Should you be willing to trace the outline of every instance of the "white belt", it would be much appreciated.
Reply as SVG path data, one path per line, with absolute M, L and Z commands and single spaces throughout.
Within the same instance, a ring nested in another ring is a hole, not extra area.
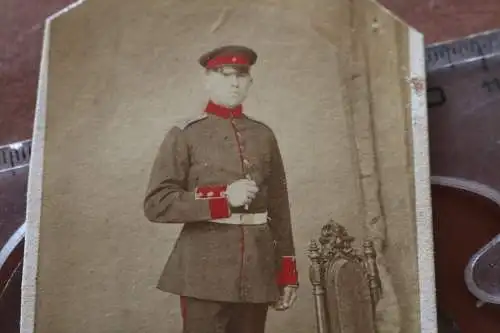
M 233 213 L 230 217 L 226 218 L 211 220 L 216 223 L 228 224 L 241 225 L 257 225 L 266 224 L 268 221 L 268 216 L 267 211 L 266 213 L 244 214 L 237 213 Z

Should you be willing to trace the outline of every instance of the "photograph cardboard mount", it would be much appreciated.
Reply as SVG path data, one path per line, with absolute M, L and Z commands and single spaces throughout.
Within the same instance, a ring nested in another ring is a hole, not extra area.
M 182 331 L 183 313 L 178 294 L 158 290 L 158 280 L 186 224 L 182 218 L 152 224 L 144 213 L 144 202 L 156 161 L 169 145 L 168 136 L 175 129 L 194 159 L 204 155 L 219 168 L 203 175 L 210 177 L 229 170 L 237 157 L 237 147 L 214 148 L 209 154 L 194 155 L 197 127 L 210 131 L 211 122 L 225 127 L 223 120 L 204 114 L 208 98 L 204 83 L 208 75 L 198 62 L 201 55 L 223 45 L 242 45 L 254 49 L 259 57 L 251 69 L 252 85 L 243 104 L 246 125 L 266 129 L 265 135 L 252 136 L 265 146 L 266 134 L 277 139 L 286 178 L 295 265 L 300 280 L 295 304 L 286 311 L 267 311 L 266 331 L 308 332 L 341 326 L 348 333 L 369 325 L 374 332 L 436 332 L 433 253 L 429 176 L 424 48 L 423 36 L 373 0 L 255 1 L 174 1 L 156 0 L 147 2 L 86 0 L 48 19 L 46 26 L 30 168 L 21 328 L 21 333 L 91 332 L 141 332 Z M 222 226 L 222 220 L 213 219 L 197 226 L 230 232 L 239 227 L 249 237 L 239 243 L 220 241 L 216 246 L 256 245 L 256 253 L 242 253 L 242 260 L 270 260 L 268 254 L 259 256 L 261 238 L 251 238 L 251 231 L 242 226 Z M 267 153 L 260 154 L 255 141 L 244 143 L 251 160 L 267 171 Z M 210 207 L 188 196 L 207 183 L 181 188 L 191 206 Z M 230 254 L 213 267 L 214 275 L 233 270 Z M 178 159 L 179 153 L 165 156 L 165 164 L 175 160 L 193 173 L 201 172 Z M 260 187 L 268 186 L 258 167 L 254 178 Z M 196 274 L 208 276 L 208 270 L 198 270 Z M 210 132 L 216 136 L 229 127 Z M 373 312 L 363 310 L 369 302 Z M 201 147 L 209 141 L 197 140 Z

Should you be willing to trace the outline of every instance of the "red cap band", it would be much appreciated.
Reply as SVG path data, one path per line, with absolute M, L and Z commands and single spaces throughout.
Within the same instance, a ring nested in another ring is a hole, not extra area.
M 245 57 L 241 55 L 220 55 L 208 61 L 206 65 L 206 68 L 212 69 L 223 65 L 249 65 L 249 60 Z

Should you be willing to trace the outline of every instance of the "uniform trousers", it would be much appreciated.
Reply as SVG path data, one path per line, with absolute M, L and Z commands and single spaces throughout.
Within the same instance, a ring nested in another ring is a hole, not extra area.
M 183 323 L 183 333 L 264 333 L 269 303 L 229 303 L 198 299 L 189 297 L 180 297 Z

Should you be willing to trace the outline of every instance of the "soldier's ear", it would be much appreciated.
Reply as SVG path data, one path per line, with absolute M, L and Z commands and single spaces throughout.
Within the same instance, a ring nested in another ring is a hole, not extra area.
M 249 83 L 248 88 L 250 88 L 253 84 L 254 80 L 252 76 L 250 74 L 249 76 Z

